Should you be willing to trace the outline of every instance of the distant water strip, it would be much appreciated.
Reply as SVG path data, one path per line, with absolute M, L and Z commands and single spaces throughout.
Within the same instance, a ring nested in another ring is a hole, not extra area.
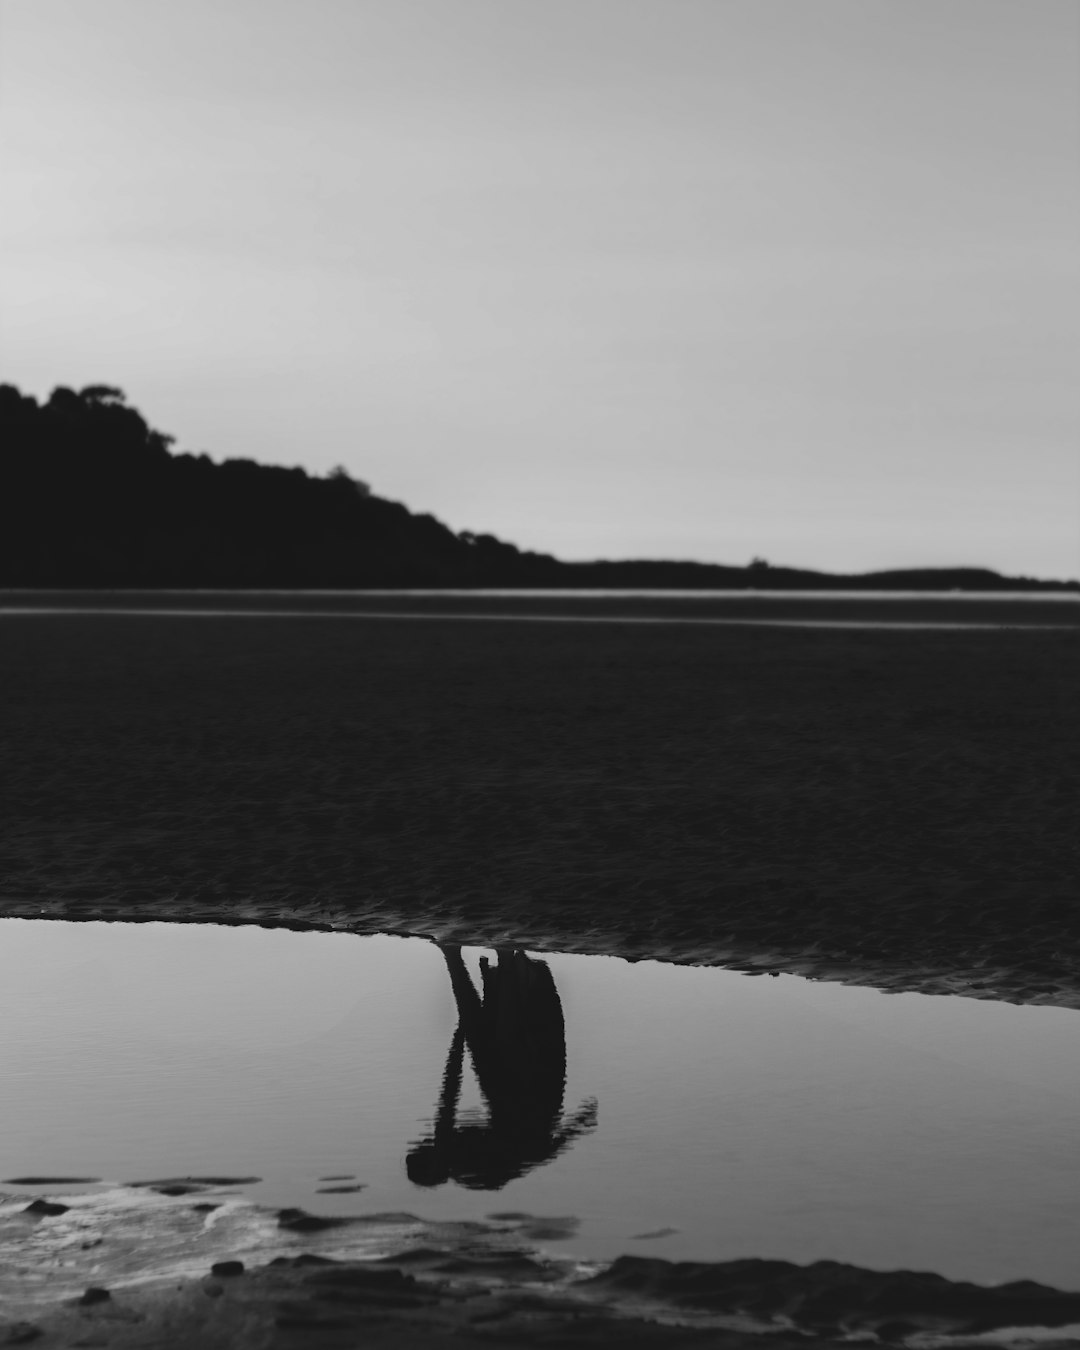
M 750 587 L 735 589 L 681 588 L 527 588 L 356 588 L 98 587 L 86 588 L 91 594 L 130 597 L 139 595 L 244 596 L 363 598 L 390 597 L 409 598 L 552 599 L 556 600 L 625 599 L 769 601 L 797 600 L 868 601 L 991 602 L 995 601 L 1080 604 L 1080 591 L 973 591 L 960 589 L 941 591 L 891 589 L 757 589 Z M 0 595 L 67 595 L 73 591 L 71 587 L 0 587 Z
M 0 606 L 0 619 L 22 616 L 83 616 L 178 618 L 393 620 L 512 622 L 580 624 L 752 627 L 851 630 L 959 631 L 1076 631 L 1076 625 L 1045 623 L 972 622 L 754 618 L 703 616 L 589 615 L 505 613 L 310 610 L 186 608 L 55 607 Z

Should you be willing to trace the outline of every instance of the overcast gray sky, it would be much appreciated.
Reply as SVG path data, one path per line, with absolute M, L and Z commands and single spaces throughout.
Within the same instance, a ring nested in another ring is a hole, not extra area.
M 1080 574 L 1077 451 L 1078 5 L 1071 0 L 2 0 L 2 115 L 5 149 L 3 377 L 41 396 L 56 384 L 114 383 L 181 448 L 325 470 L 340 461 L 380 492 L 447 521 L 569 558 L 649 556 L 744 562 L 751 557 L 838 570 L 973 563 L 1049 577 Z

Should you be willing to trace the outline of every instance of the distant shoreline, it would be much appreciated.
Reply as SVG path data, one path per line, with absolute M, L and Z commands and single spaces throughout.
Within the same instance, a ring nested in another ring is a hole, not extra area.
M 435 598 L 440 597 L 557 599 L 770 600 L 891 600 L 970 601 L 1019 600 L 1080 603 L 1080 588 L 1045 592 L 1022 588 L 995 590 L 953 588 L 934 590 L 910 589 L 850 589 L 688 588 L 458 587 L 427 587 L 375 588 L 353 587 L 231 587 L 223 586 L 177 587 L 123 586 L 103 587 L 88 585 L 0 587 L 0 596 L 84 593 L 103 595 L 202 595 Z M 1060 583 L 1070 588 L 1074 583 Z

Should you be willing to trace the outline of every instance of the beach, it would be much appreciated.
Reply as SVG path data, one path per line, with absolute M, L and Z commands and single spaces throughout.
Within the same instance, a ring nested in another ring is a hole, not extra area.
M 695 622 L 634 622 L 672 614 L 647 602 L 613 612 L 607 601 L 558 621 L 557 599 L 519 619 L 460 620 L 447 611 L 485 612 L 479 600 L 412 600 L 423 620 L 396 619 L 401 597 L 362 601 L 385 613 L 365 619 L 356 601 L 282 600 L 187 597 L 147 602 L 74 596 L 51 607 L 173 609 L 186 613 L 24 613 L 3 619 L 4 831 L 0 915 L 274 925 L 422 935 L 446 942 L 732 966 L 901 989 L 1080 1007 L 1080 938 L 1075 924 L 1078 636 L 1067 604 L 1004 612 L 982 600 L 986 627 L 936 601 L 885 611 L 883 620 L 940 627 L 831 626 L 857 613 L 832 601 L 810 627 L 741 622 L 789 615 L 777 607 L 682 611 Z M 27 1309 L 0 1331 L 12 1345 L 36 1331 L 43 1345 L 350 1345 L 542 1345 L 745 1346 L 755 1331 L 695 1322 L 676 1298 L 687 1272 L 661 1260 L 587 1289 L 569 1286 L 520 1233 L 509 1266 L 491 1265 L 506 1234 L 415 1234 L 377 1273 L 301 1224 L 287 1259 L 270 1266 L 272 1246 L 251 1251 L 244 1275 L 193 1274 L 116 1290 L 110 1299 Z M 879 1310 L 861 1324 L 851 1308 L 868 1306 L 866 1271 L 842 1278 L 844 1293 L 820 1292 L 817 1267 L 761 1298 L 769 1317 L 819 1299 L 847 1311 L 811 1327 L 825 1345 L 854 1328 L 900 1335 Z M 938 1319 L 902 1325 L 970 1332 L 981 1313 Z M 915 1307 L 912 1276 L 879 1304 Z
M 897 987 L 956 988 L 977 996 L 1080 1003 L 1080 941 L 1075 928 L 1078 632 L 1072 628 L 845 629 L 670 624 L 242 617 L 24 615 L 4 621 L 5 820 L 1 913 L 311 925 L 426 935 L 453 941 L 788 969 Z

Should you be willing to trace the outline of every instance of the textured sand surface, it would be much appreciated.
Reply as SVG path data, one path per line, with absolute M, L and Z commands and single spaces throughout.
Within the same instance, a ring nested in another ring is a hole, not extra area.
M 25 1197 L 0 1204 L 0 1345 L 156 1347 L 160 1350 L 272 1347 L 582 1346 L 701 1347 L 743 1350 L 768 1333 L 768 1346 L 834 1345 L 853 1335 L 902 1345 L 908 1337 L 966 1338 L 1007 1328 L 1043 1328 L 1044 1344 L 1074 1344 L 1080 1318 L 1080 1293 L 1060 1292 L 1029 1281 L 985 1288 L 909 1271 L 881 1273 L 825 1260 L 803 1267 L 780 1261 L 745 1260 L 708 1264 L 626 1256 L 594 1272 L 547 1256 L 529 1239 L 551 1221 L 520 1215 L 483 1223 L 428 1223 L 400 1213 L 322 1221 L 298 1211 L 261 1212 L 218 1187 L 195 1188 L 184 1198 L 122 1187 L 101 1196 L 67 1196 L 54 1214 L 26 1213 Z M 1025 1335 L 1005 1335 L 1004 1344 L 1025 1344 Z M 29 1240 L 11 1230 L 35 1229 Z
M 1044 1002 L 1080 1003 L 1077 733 L 1080 635 L 1076 630 L 872 631 L 372 621 L 26 616 L 2 621 L 0 726 L 4 758 L 0 913 L 320 924 L 561 949 L 786 969 L 901 988 L 934 988 Z

